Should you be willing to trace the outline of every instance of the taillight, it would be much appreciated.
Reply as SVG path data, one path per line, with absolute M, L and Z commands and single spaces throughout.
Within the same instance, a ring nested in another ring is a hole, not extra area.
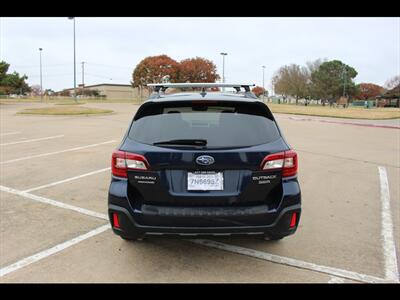
M 112 173 L 114 176 L 127 178 L 127 170 L 149 170 L 149 165 L 145 157 L 141 155 L 127 152 L 123 151 L 115 150 L 112 155 Z
M 288 177 L 293 176 L 297 174 L 298 163 L 297 158 L 297 153 L 292 150 L 271 154 L 265 157 L 261 164 L 261 168 L 264 170 L 277 170 L 282 169 L 282 177 Z
M 283 177 L 288 177 L 293 176 L 297 174 L 298 164 L 297 154 L 295 151 L 291 150 L 287 151 L 285 151 L 285 156 L 283 170 Z

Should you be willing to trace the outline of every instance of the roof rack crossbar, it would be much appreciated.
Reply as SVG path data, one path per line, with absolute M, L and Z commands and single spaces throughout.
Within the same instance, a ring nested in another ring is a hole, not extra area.
M 168 88 L 201 88 L 203 93 L 205 93 L 205 88 L 221 87 L 225 88 L 230 87 L 235 89 L 239 93 L 241 88 L 243 88 L 245 92 L 245 96 L 250 96 L 248 97 L 254 98 L 254 97 L 250 90 L 250 86 L 255 86 L 255 84 L 240 84 L 220 83 L 154 83 L 146 85 L 154 88 L 154 92 L 151 98 L 160 97 L 160 90 L 163 94 Z

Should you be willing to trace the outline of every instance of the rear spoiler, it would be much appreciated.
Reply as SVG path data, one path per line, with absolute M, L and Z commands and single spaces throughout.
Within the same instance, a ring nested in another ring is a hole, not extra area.
M 159 97 L 160 90 L 163 94 L 168 88 L 201 88 L 203 93 L 205 93 L 205 89 L 208 88 L 222 87 L 225 88 L 234 88 L 238 92 L 240 92 L 240 89 L 243 88 L 247 97 L 247 95 L 252 98 L 256 98 L 254 94 L 250 92 L 250 87 L 256 84 L 241 84 L 219 83 L 154 83 L 152 84 L 147 84 L 148 87 L 154 88 L 154 93 L 156 94 L 150 98 Z

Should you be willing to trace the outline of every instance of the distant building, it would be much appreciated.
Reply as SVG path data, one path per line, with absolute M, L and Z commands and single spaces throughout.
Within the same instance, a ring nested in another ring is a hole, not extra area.
M 376 103 L 378 107 L 400 107 L 400 84 L 390 90 L 387 91 L 381 95 L 376 97 Z
M 83 88 L 85 89 L 86 90 L 98 90 L 100 97 L 104 97 L 107 99 L 135 99 L 140 97 L 140 92 L 138 88 L 134 88 L 130 85 L 126 84 L 112 84 L 105 83 L 101 84 L 91 85 L 86 85 L 83 87 L 80 85 L 77 88 L 77 92 Z M 142 93 L 142 97 L 147 97 L 149 94 L 147 90 L 143 88 Z M 72 88 L 68 89 L 63 90 L 65 91 L 69 91 L 72 96 L 74 89 Z

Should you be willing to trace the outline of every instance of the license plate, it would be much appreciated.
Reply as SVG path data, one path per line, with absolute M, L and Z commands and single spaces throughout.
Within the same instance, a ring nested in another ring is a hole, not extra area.
M 188 172 L 187 181 L 188 179 L 188 190 L 199 190 L 204 191 L 219 190 L 223 190 L 223 173 L 221 172 Z

